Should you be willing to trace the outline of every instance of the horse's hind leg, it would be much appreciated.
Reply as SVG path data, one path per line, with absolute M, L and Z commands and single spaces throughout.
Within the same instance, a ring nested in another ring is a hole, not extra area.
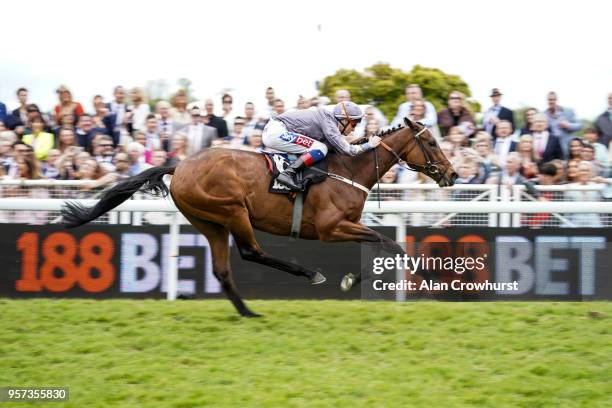
M 325 277 L 320 273 L 269 255 L 264 252 L 256 241 L 253 229 L 247 214 L 244 216 L 238 216 L 232 224 L 231 231 L 238 247 L 242 259 L 265 265 L 280 270 L 284 271 L 296 276 L 303 276 L 309 279 L 311 284 L 319 284 L 325 282 Z
M 213 273 L 220 282 L 224 292 L 240 314 L 245 317 L 259 317 L 260 315 L 253 312 L 246 306 L 237 292 L 230 265 L 229 250 L 229 231 L 221 225 L 189 216 L 187 217 L 190 223 L 208 239 L 211 250 L 213 267 Z

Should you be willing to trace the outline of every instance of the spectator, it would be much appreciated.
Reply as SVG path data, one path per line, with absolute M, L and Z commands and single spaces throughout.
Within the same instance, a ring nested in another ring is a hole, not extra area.
M 54 146 L 55 142 L 53 134 L 44 132 L 45 124 L 42 117 L 35 117 L 31 123 L 31 129 L 32 133 L 26 135 L 22 138 L 23 142 L 33 147 L 35 151 L 36 157 L 40 160 L 46 160 L 48 153 Z
M 509 187 L 516 185 L 524 185 L 530 195 L 536 198 L 540 196 L 532 183 L 520 174 L 521 164 L 521 156 L 516 152 L 512 152 L 508 154 L 505 167 L 502 172 L 500 181 L 499 176 L 491 176 L 487 182 L 489 184 L 496 184 L 500 183 Z
M 273 102 L 273 109 L 271 115 L 271 117 L 275 117 L 281 115 L 286 112 L 285 111 L 285 104 L 283 100 L 279 99 L 275 99 Z
M 556 165 L 551 162 L 543 163 L 539 166 L 537 184 L 543 186 L 555 184 L 557 177 L 558 170 Z M 546 225 L 550 225 L 550 221 L 554 219 L 551 213 L 535 213 L 533 214 L 523 214 L 521 217 L 521 224 L 533 227 L 538 227 Z M 562 198 L 560 192 L 554 191 L 548 191 L 539 191 L 538 201 L 558 201 Z
M 534 177 L 538 175 L 538 170 L 537 163 L 540 162 L 540 158 L 536 151 L 534 147 L 533 137 L 527 134 L 520 136 L 519 141 L 516 147 L 516 151 L 520 156 L 522 160 L 521 165 L 521 174 L 525 177 L 529 179 Z
M 349 91 L 344 89 L 340 89 L 336 90 L 335 95 L 336 103 L 351 101 L 351 95 Z M 300 99 L 304 97 L 300 95 Z M 299 101 L 298 104 L 298 109 L 300 109 L 299 106 Z
M 113 142 L 112 138 L 106 135 L 98 135 L 95 140 L 95 147 L 93 150 L 93 158 L 104 168 L 105 172 L 110 172 L 114 171 L 114 157 Z
M 591 169 L 594 176 L 601 176 L 605 174 L 605 170 L 602 164 L 595 160 L 595 150 L 593 146 L 587 143 L 585 143 L 583 147 L 581 152 L 580 159 L 583 161 L 589 162 L 591 165 Z
M 598 116 L 595 122 L 595 127 L 597 130 L 599 137 L 599 141 L 607 147 L 609 146 L 612 139 L 612 93 L 608 93 L 608 109 Z
M 426 116 L 427 102 L 421 99 L 412 102 L 408 116 L 412 121 L 420 122 L 426 126 L 431 134 L 437 141 L 441 140 L 440 132 L 437 124 L 429 125 L 426 124 L 427 121 Z M 435 109 L 434 112 L 435 115 Z
M 483 182 L 490 177 L 491 172 L 500 168 L 498 159 L 492 151 L 492 137 L 487 133 L 483 131 L 477 133 L 473 140 L 473 147 L 479 156 L 477 157 L 480 168 L 479 173 Z
M 469 137 L 475 132 L 475 119 L 465 105 L 465 97 L 463 93 L 454 90 L 449 96 L 448 101 L 448 107 L 438 112 L 438 125 L 442 136 L 446 136 L 448 133 L 451 127 L 460 126 L 464 128 L 464 133 Z
M 457 167 L 457 173 L 459 177 L 456 179 L 455 184 L 480 184 L 479 171 L 479 167 L 478 162 L 471 158 L 462 158 Z M 465 197 L 462 191 L 455 191 L 452 198 L 461 201 L 468 201 L 470 197 Z M 471 197 L 473 194 L 468 195 Z M 461 196 L 464 199 L 460 199 Z
M 144 162 L 150 164 L 152 154 L 152 150 L 154 146 L 150 144 L 147 144 L 147 140 L 146 135 L 144 131 L 135 131 L 133 134 L 133 141 L 143 146 L 142 158 Z
M 569 159 L 575 159 L 582 160 L 581 156 L 584 145 L 585 145 L 582 139 L 575 137 L 576 138 L 572 138 L 569 142 Z
M 75 135 L 73 130 L 69 128 L 61 128 L 59 132 L 57 140 L 57 148 L 61 154 L 64 154 L 67 148 L 72 146 L 77 147 Z
M 162 147 L 162 143 L 161 136 L 159 133 L 159 129 L 157 117 L 153 114 L 149 114 L 146 118 L 144 132 L 146 141 L 145 146 L 148 151 L 152 151 Z
M 12 155 L 12 160 L 7 160 L 8 170 L 6 171 L 6 175 L 11 178 L 19 178 L 19 169 L 18 162 L 27 157 L 31 157 L 34 158 L 34 149 L 29 145 L 20 140 L 13 142 L 12 147 L 13 157 Z
M 192 123 L 185 127 L 183 130 L 187 137 L 188 143 L 187 155 L 191 155 L 199 152 L 205 148 L 210 147 L 213 140 L 219 137 L 217 128 L 205 124 L 205 118 L 200 110 L 196 105 L 190 111 L 190 115 L 192 118 Z
M 173 121 L 177 123 L 183 125 L 188 125 L 191 121 L 191 117 L 189 113 L 187 108 L 188 100 L 188 96 L 186 90 L 181 89 L 176 92 L 171 101 L 172 107 L 170 110 L 170 115 Z
M 2 174 L 3 175 L 9 174 L 9 170 L 13 161 L 13 150 L 12 141 L 4 139 L 0 139 L 0 163 Z
M 253 102 L 247 102 L 245 105 L 245 113 L 244 117 L 245 121 L 245 124 L 242 131 L 242 136 L 246 143 L 248 143 L 248 135 L 255 126 L 257 124 L 257 120 L 255 116 L 255 108 Z
M 158 116 L 158 131 L 162 145 L 163 150 L 169 150 L 169 142 L 173 134 L 181 129 L 185 126 L 183 123 L 176 122 L 172 119 L 170 114 L 171 106 L 167 101 L 159 101 L 156 105 L 156 112 Z
M 499 162 L 500 166 L 503 167 L 506 165 L 506 160 L 509 154 L 516 149 L 516 143 L 512 141 L 511 134 L 512 136 L 512 125 L 506 120 L 500 120 L 495 128 L 495 137 L 496 135 L 494 150 Z
M 127 152 L 130 162 L 130 170 L 129 170 L 132 175 L 136 175 L 149 168 L 151 168 L 151 165 L 145 162 L 144 154 L 145 152 L 145 148 L 143 144 L 136 142 L 130 142 L 127 147 Z
M 66 114 L 61 117 L 59 125 L 55 127 L 54 132 L 56 138 L 59 137 L 59 133 L 62 129 L 66 128 L 74 130 L 76 130 L 75 125 L 75 116 L 72 114 Z
M 367 123 L 365 129 L 365 137 L 368 138 L 379 134 L 381 130 L 380 125 L 378 119 L 374 118 L 371 118 Z
M 44 178 L 55 179 L 59 177 L 59 172 L 57 166 L 59 157 L 61 156 L 61 152 L 57 149 L 51 149 L 48 153 L 46 161 L 43 161 L 41 171 Z
M 431 128 L 437 125 L 437 117 L 435 108 L 433 104 L 423 99 L 422 91 L 419 85 L 415 84 L 410 84 L 405 89 L 405 94 L 407 101 L 401 104 L 398 109 L 397 113 L 390 126 L 396 126 L 404 123 L 404 118 L 410 115 L 412 104 L 416 101 L 422 101 L 425 107 L 425 111 L 420 122 L 429 128 Z
M 609 164 L 609 151 L 607 146 L 599 142 L 599 134 L 596 128 L 587 128 L 584 132 L 584 139 L 594 148 L 595 154 L 595 160 L 599 162 L 602 166 L 607 167 Z
M 244 137 L 242 133 L 245 125 L 245 118 L 241 117 L 242 116 L 237 116 L 234 121 L 233 127 L 233 131 L 227 139 L 226 139 L 229 143 L 229 147 L 242 147 L 245 143 Z
M 577 182 L 578 176 L 578 167 L 580 163 L 580 159 L 578 158 L 574 158 L 576 159 L 571 159 L 567 161 L 567 165 L 566 180 L 567 183 L 573 183 Z
M 212 99 L 209 98 L 205 100 L 205 105 L 206 115 L 204 118 L 204 124 L 205 124 L 216 129 L 218 138 L 224 138 L 228 136 L 228 132 L 227 123 L 220 117 L 214 115 L 214 104 Z
M 35 180 L 43 178 L 38 161 L 33 154 L 27 154 L 17 160 L 17 171 L 16 178 L 27 180 Z M 43 211 L 17 211 L 12 218 L 12 222 L 34 224 L 41 224 L 45 223 L 48 213 Z M 8 194 L 13 196 L 24 197 L 35 199 L 48 198 L 49 194 L 47 188 L 40 188 L 25 186 L 14 186 Z
M 116 114 L 109 111 L 102 96 L 96 95 L 93 101 L 93 105 L 95 114 L 91 117 L 95 128 L 104 129 L 103 133 L 110 136 L 112 141 L 115 146 L 119 144 L 120 140 L 120 132 L 115 132 L 116 124 Z
M 556 169 L 556 173 L 553 179 L 553 183 L 551 184 L 565 184 L 566 180 L 566 171 L 565 166 L 563 161 L 559 159 L 555 159 L 547 163 L 554 165 Z
M 80 167 L 77 175 L 77 179 L 87 181 L 81 188 L 84 190 L 90 190 L 82 193 L 80 198 L 91 196 L 92 190 L 98 190 L 107 185 L 113 183 L 117 180 L 117 175 L 113 173 L 106 173 L 103 167 L 94 159 L 90 158 L 83 162 Z
M 4 103 L 0 101 L 0 122 L 5 123 L 6 120 L 8 115 L 7 114 L 7 109 L 5 104 Z
M 533 126 L 533 121 L 535 116 L 538 112 L 536 108 L 530 107 L 529 107 L 524 110 L 523 114 L 524 122 L 524 127 L 521 129 L 520 134 L 530 134 L 534 131 Z
M 553 134 L 549 131 L 548 120 L 546 115 L 542 113 L 534 115 L 532 128 L 533 128 L 532 134 L 533 138 L 534 146 L 538 155 L 540 158 L 540 162 L 547 162 L 556 159 L 561 159 L 563 156 L 562 149 L 558 137 Z
M 495 134 L 495 128 L 497 123 L 501 120 L 507 120 L 511 125 L 513 133 L 515 128 L 514 121 L 514 115 L 513 111 L 501 105 L 501 98 L 503 94 L 500 92 L 498 88 L 493 88 L 490 95 L 493 105 L 484 113 L 483 124 L 485 131 L 491 134 Z
M 248 143 L 249 149 L 255 151 L 263 147 L 262 138 L 262 130 L 258 128 L 253 128 L 255 129 L 252 129 L 250 133 L 249 132 Z
M 548 97 L 548 107 L 544 112 L 548 119 L 551 133 L 558 137 L 560 142 L 564 157 L 568 157 L 569 151 L 568 145 L 570 140 L 574 137 L 573 133 L 580 130 L 581 126 L 580 122 L 576 120 L 573 110 L 569 108 L 561 106 L 557 104 L 557 96 L 555 92 L 549 92 Z
M 18 126 L 23 126 L 28 122 L 27 115 L 27 107 L 28 91 L 25 87 L 20 87 L 16 92 L 19 105 L 17 108 L 13 110 L 9 119 L 7 116 L 7 127 L 13 129 Z
M 107 104 L 106 106 L 110 113 L 115 114 L 115 127 L 113 130 L 113 134 L 119 135 L 119 143 L 121 143 L 121 136 L 127 135 L 127 127 L 126 129 L 128 108 L 125 99 L 125 89 L 121 86 L 116 86 L 113 91 L 114 100 Z
M 469 146 L 469 140 L 464 132 L 464 128 L 457 126 L 453 126 L 449 131 L 448 135 L 443 140 L 450 142 L 453 146 L 453 150 L 457 151 L 465 147 Z
M 148 116 L 150 113 L 150 108 L 146 100 L 145 92 L 140 87 L 135 87 L 130 92 L 130 98 L 132 105 L 128 107 L 128 111 L 126 117 L 129 125 L 128 129 L 132 131 L 137 130 L 143 130 Z
M 116 176 L 117 181 L 121 181 L 126 179 L 132 176 L 131 172 L 130 174 L 129 158 L 127 153 L 121 153 L 123 152 L 115 154 L 114 161 L 113 163 L 115 168 L 114 173 Z
M 99 128 L 95 127 L 91 116 L 87 114 L 84 114 L 79 117 L 77 124 L 77 127 L 75 133 L 77 140 L 77 144 L 85 149 L 86 151 L 91 152 L 92 146 L 91 144 L 94 137 L 98 134 L 103 134 L 106 129 L 104 128 Z
M 232 135 L 234 131 L 233 126 L 234 121 L 237 116 L 233 110 L 233 99 L 231 95 L 225 93 L 222 97 L 222 117 L 225 121 L 227 125 L 229 135 Z
M 174 167 L 188 156 L 187 152 L 188 148 L 188 139 L 186 134 L 181 132 L 177 132 L 172 139 L 171 146 L 171 150 L 168 155 L 169 159 L 167 164 Z
M 155 149 L 152 154 L 151 164 L 155 167 L 165 166 L 167 162 L 167 153 L 165 150 L 161 149 Z
M 57 160 L 56 165 L 59 174 L 58 178 L 62 180 L 72 180 L 76 179 L 76 169 L 75 160 L 78 153 L 78 147 L 68 147 L 64 153 Z
M 267 103 L 263 112 L 261 112 L 261 116 L 267 119 L 272 118 L 275 114 L 274 103 L 277 98 L 276 97 L 274 87 L 273 89 L 270 85 L 266 90 L 265 96 L 266 98 Z
M 55 120 L 58 124 L 62 116 L 66 114 L 71 114 L 78 118 L 79 117 L 84 114 L 84 110 L 81 104 L 78 102 L 73 101 L 72 92 L 64 85 L 60 85 L 56 91 L 58 95 L 59 99 L 59 103 L 55 106 L 54 110 L 55 116 Z
M 601 200 L 601 193 L 598 191 L 581 190 L 571 189 L 571 187 L 592 185 L 606 181 L 600 177 L 593 178 L 593 172 L 591 163 L 584 161 L 580 161 L 577 166 L 577 173 L 575 181 L 569 185 L 570 190 L 566 192 L 566 200 L 578 202 L 599 201 Z M 603 226 L 599 217 L 599 214 L 593 213 L 587 214 L 571 213 L 566 215 L 575 227 L 601 227 Z

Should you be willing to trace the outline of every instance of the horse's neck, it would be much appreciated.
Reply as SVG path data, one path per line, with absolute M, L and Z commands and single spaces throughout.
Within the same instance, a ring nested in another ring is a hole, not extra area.
M 379 145 L 374 152 L 370 151 L 345 161 L 352 174 L 353 180 L 371 189 L 377 182 L 397 161 L 396 156 Z M 411 140 L 411 136 L 400 134 L 406 132 L 405 128 L 403 128 L 388 136 L 382 140 L 398 155 L 399 155 L 403 148 L 406 141 Z M 378 170 L 375 162 L 378 161 Z M 340 160 L 345 159 L 341 157 Z

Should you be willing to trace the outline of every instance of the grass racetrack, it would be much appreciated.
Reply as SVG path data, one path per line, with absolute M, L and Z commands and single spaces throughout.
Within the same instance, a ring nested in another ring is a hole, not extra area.
M 265 317 L 258 319 L 239 319 L 228 301 L 42 300 L 0 300 L 0 386 L 70 386 L 70 401 L 43 405 L 55 407 L 293 407 L 453 407 L 457 406 L 510 407 L 612 407 L 612 303 L 444 303 L 428 302 L 408 303 L 345 301 L 249 301 L 250 306 Z M 28 403 L 10 403 L 10 407 L 24 406 Z

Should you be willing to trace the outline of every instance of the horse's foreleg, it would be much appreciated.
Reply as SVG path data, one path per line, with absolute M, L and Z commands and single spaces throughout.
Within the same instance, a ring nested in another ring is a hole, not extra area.
M 335 242 L 344 242 L 349 241 L 379 243 L 382 245 L 381 250 L 393 254 L 405 255 L 405 250 L 397 243 L 392 239 L 359 223 L 355 223 L 347 220 L 342 220 L 335 226 L 326 230 L 321 235 L 322 241 Z M 347 291 L 360 282 L 364 278 L 361 271 L 355 275 L 351 273 L 345 275 L 341 283 L 342 290 Z

